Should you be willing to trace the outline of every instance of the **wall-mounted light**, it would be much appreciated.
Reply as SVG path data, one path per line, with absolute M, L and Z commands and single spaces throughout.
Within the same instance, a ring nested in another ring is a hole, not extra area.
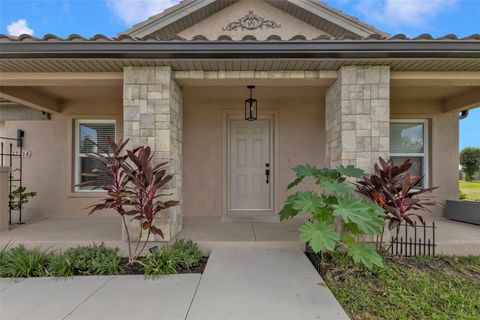
M 252 92 L 255 87 L 255 86 L 250 85 L 246 87 L 250 90 L 250 98 L 246 99 L 245 102 L 245 120 L 250 121 L 258 120 L 257 119 L 257 100 L 252 98 Z

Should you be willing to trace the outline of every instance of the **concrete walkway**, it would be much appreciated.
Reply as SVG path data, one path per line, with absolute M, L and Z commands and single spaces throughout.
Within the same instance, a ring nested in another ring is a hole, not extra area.
M 188 274 L 164 276 L 154 280 L 146 279 L 142 276 L 94 277 L 76 277 L 68 279 L 40 278 L 31 278 L 23 280 L 0 279 L 0 320 L 24 319 L 35 320 L 78 319 L 120 319 L 211 320 L 220 319 L 231 320 L 256 319 L 260 320 L 279 319 L 301 320 L 306 319 L 325 319 L 332 320 L 348 318 L 323 281 L 302 252 L 213 250 L 204 274 Z
M 279 319 L 292 320 L 323 319 L 328 320 L 349 319 L 335 298 L 303 252 L 269 251 L 253 251 L 213 250 L 194 299 L 188 315 L 188 320 L 218 320 L 222 319 L 237 320 L 255 319 L 262 320 Z

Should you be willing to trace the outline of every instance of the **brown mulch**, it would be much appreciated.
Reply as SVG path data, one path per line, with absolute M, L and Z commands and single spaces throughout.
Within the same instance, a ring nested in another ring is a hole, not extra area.
M 187 269 L 182 269 L 178 270 L 178 274 L 197 273 L 203 273 L 205 269 L 208 259 L 208 257 L 202 257 L 202 259 L 199 264 L 195 267 L 189 270 Z
M 137 263 L 132 264 L 128 264 L 128 258 L 122 258 L 121 261 L 121 270 L 118 275 L 143 275 L 143 269 L 141 265 Z

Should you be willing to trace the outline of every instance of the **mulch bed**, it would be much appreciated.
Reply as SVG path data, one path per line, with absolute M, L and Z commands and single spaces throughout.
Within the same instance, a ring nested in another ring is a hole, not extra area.
M 122 258 L 121 263 L 121 270 L 118 275 L 142 275 L 144 274 L 142 266 L 138 263 L 131 265 L 128 264 L 128 258 Z M 208 257 L 203 257 L 199 264 L 195 267 L 191 269 L 178 269 L 177 274 L 201 273 L 203 273 L 207 263 L 208 259 Z M 141 260 L 142 258 L 138 259 Z
M 186 269 L 182 269 L 178 270 L 178 274 L 197 273 L 203 273 L 205 269 L 208 259 L 208 257 L 202 257 L 202 259 L 198 265 L 190 270 Z

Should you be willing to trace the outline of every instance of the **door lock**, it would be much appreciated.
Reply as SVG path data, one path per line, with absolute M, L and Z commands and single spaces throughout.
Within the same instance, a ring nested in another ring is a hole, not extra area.
M 270 182 L 270 164 L 268 163 L 265 164 L 266 168 L 265 172 L 266 176 L 266 183 L 269 184 Z

